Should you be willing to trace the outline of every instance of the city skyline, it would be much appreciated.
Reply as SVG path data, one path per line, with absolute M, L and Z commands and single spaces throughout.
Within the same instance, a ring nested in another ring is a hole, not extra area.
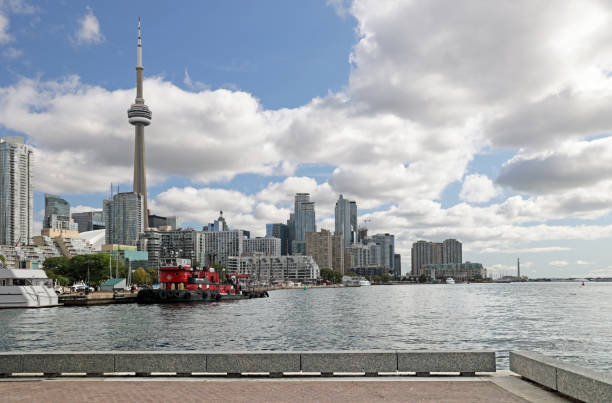
M 210 10 L 193 3 L 200 12 L 168 14 L 161 3 L 153 3 L 142 20 L 165 20 L 165 28 L 146 25 L 151 66 L 145 79 L 148 97 L 156 109 L 156 123 L 147 132 L 147 166 L 151 181 L 149 206 L 153 215 L 178 215 L 189 225 L 204 225 L 223 209 L 234 226 L 265 235 L 265 223 L 286 222 L 295 193 L 310 193 L 317 207 L 316 228 L 334 229 L 334 205 L 340 193 L 359 204 L 359 224 L 368 220 L 369 233 L 395 233 L 395 249 L 407 263 L 412 243 L 418 240 L 455 238 L 464 242 L 464 260 L 483 262 L 488 269 L 512 271 L 521 255 L 522 273 L 530 277 L 611 276 L 606 250 L 612 236 L 609 165 L 605 159 L 612 145 L 606 113 L 612 91 L 607 74 L 612 58 L 602 39 L 609 29 L 599 16 L 612 16 L 612 10 L 602 2 L 571 9 L 565 1 L 548 10 L 533 10 L 532 19 L 525 23 L 515 9 L 499 6 L 486 12 L 469 8 L 455 10 L 454 20 L 438 6 L 397 5 L 377 14 L 370 2 L 322 2 L 301 6 L 298 14 L 290 12 L 298 3 L 270 9 L 245 6 L 240 15 L 244 30 L 266 21 L 282 21 L 254 31 L 250 39 L 229 30 L 219 46 L 207 40 L 231 18 L 230 5 Z M 133 50 L 134 5 L 114 21 L 116 3 L 100 4 L 92 8 L 77 2 L 57 8 L 18 2 L 2 5 L 0 12 L 8 22 L 0 30 L 0 51 L 8 73 L 0 81 L 0 137 L 22 135 L 34 149 L 35 220 L 41 228 L 44 193 L 58 194 L 74 206 L 72 211 L 101 210 L 111 181 L 131 189 L 132 134 L 125 122 L 125 107 L 135 91 L 126 74 Z M 426 14 L 457 34 L 436 43 L 436 27 L 419 24 Z M 300 19 L 285 46 L 274 39 L 284 27 Z M 489 55 L 490 44 L 504 43 L 510 33 L 516 46 L 494 46 L 503 57 Z M 505 30 L 482 23 L 503 16 Z M 250 52 L 239 45 L 240 41 L 259 41 Z M 459 49 L 444 62 L 437 58 L 447 49 Z M 530 41 L 518 41 L 515 35 L 529 29 Z M 208 28 L 194 18 L 219 19 Z M 324 20 L 322 33 L 307 37 Z M 433 48 L 427 53 L 414 37 Z M 592 43 L 588 49 L 578 48 L 578 43 Z M 569 26 L 573 35 L 568 38 L 563 26 Z M 218 68 L 203 63 L 225 62 Z M 503 66 L 494 60 L 513 60 Z M 488 40 L 474 44 L 474 36 Z M 587 30 L 577 20 L 594 27 Z

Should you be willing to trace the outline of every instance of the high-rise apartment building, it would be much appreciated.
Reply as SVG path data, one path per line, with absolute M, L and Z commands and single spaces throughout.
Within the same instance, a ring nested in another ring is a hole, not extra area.
M 305 255 L 313 257 L 319 268 L 332 269 L 333 265 L 333 249 L 332 236 L 329 230 L 321 229 L 320 232 L 310 232 L 306 233 L 305 248 Z
M 418 276 L 422 274 L 422 268 L 425 264 L 429 264 L 433 262 L 432 255 L 432 243 L 422 240 L 420 240 L 412 244 L 411 252 L 412 274 L 414 276 Z
M 401 255 L 399 254 L 395 254 L 394 257 L 394 268 L 397 275 L 400 276 L 402 275 L 401 264 Z
M 106 244 L 133 245 L 137 245 L 139 235 L 144 231 L 144 201 L 141 194 L 134 192 L 126 192 L 114 195 L 112 200 L 104 200 L 103 204 L 105 217 L 106 231 Z
M 288 225 L 280 223 L 275 223 L 271 224 L 266 224 L 266 237 L 270 237 L 279 238 L 281 243 L 281 255 L 283 256 L 288 255 L 290 242 L 289 235 L 289 229 Z
M 212 232 L 206 231 L 202 232 L 201 243 L 201 249 L 203 257 L 202 261 L 205 266 L 212 266 L 215 264 L 221 264 L 227 266 L 229 256 L 240 256 L 244 253 L 243 244 L 245 233 L 241 230 L 231 230 L 227 231 Z
M 351 244 L 356 242 L 357 230 L 357 206 L 355 201 L 351 201 L 347 199 L 344 199 L 341 193 L 335 205 L 335 232 L 343 235 L 345 248 Z
M 23 137 L 1 137 L 0 142 L 0 244 L 7 245 L 24 244 L 30 244 L 33 236 L 33 190 L 31 169 L 33 152 L 30 147 L 25 145 Z
M 345 256 L 344 249 L 344 240 L 343 235 L 338 233 L 334 233 L 332 237 L 332 261 L 333 269 L 338 271 L 344 274 L 345 272 L 344 267 L 345 269 L 345 264 L 344 260 Z
M 253 255 L 276 256 L 281 256 L 281 239 L 274 237 L 269 237 L 259 237 L 251 239 L 243 239 L 243 253 L 246 255 Z
M 448 239 L 443 242 L 443 263 L 462 263 L 462 246 L 461 242 L 460 242 L 455 239 Z
M 394 268 L 395 240 L 394 235 L 387 233 L 382 234 L 377 234 L 370 237 L 371 240 L 381 247 L 381 256 L 382 266 L 386 271 L 391 273 L 395 273 Z

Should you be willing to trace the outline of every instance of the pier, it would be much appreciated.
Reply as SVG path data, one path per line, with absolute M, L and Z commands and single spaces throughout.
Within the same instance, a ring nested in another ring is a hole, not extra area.
M 0 391 L 5 396 L 19 393 L 21 399 L 35 400 L 68 390 L 88 391 L 99 399 L 120 389 L 144 397 L 177 397 L 172 391 L 189 390 L 207 395 L 207 400 L 272 401 L 344 400 L 359 401 L 391 400 L 484 401 L 514 402 L 529 401 L 564 401 L 574 399 L 591 402 L 611 401 L 612 395 L 612 377 L 533 353 L 510 352 L 510 371 L 497 371 L 494 351 L 348 351 L 220 352 L 198 351 L 147 351 L 133 352 L 111 351 L 107 352 L 0 352 Z M 203 395 L 189 393 L 182 401 L 201 400 Z M 88 396 L 72 395 L 63 401 L 79 400 Z M 237 391 L 232 396 L 223 395 L 226 390 Z M 34 388 L 32 382 L 49 381 Z
M 63 294 L 58 296 L 58 302 L 66 306 L 98 305 L 115 304 L 135 303 L 136 299 L 137 293 L 132 293 L 128 291 L 123 292 L 99 292 L 83 293 L 85 292 Z

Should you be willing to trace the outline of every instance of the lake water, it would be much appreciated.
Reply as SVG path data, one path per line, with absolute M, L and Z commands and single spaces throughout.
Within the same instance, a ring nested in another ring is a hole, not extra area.
M 106 350 L 389 350 L 488 349 L 498 352 L 498 369 L 508 369 L 508 351 L 515 350 L 535 351 L 605 372 L 612 372 L 612 283 L 520 283 L 505 284 L 406 285 L 351 288 L 270 291 L 270 298 L 208 304 L 162 305 L 117 305 L 19 310 L 0 310 L 0 351 L 61 350 L 65 351 Z

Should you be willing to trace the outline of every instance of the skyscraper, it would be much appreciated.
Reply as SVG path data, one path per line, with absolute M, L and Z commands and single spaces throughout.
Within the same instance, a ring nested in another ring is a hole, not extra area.
M 460 242 L 455 239 L 448 239 L 443 242 L 443 263 L 462 263 L 462 246 L 461 242 Z
M 356 242 L 357 220 L 357 206 L 355 201 L 351 201 L 347 199 L 344 199 L 342 194 L 340 194 L 335 206 L 335 232 L 343 235 L 345 248 Z
M 30 147 L 25 145 L 23 137 L 2 137 L 0 141 L 0 244 L 14 245 L 19 242 L 23 244 L 29 244 L 33 235 L 33 192 L 31 168 L 33 152 Z
M 133 245 L 137 245 L 139 234 L 144 231 L 144 204 L 142 195 L 135 192 L 128 192 L 115 194 L 112 200 L 104 200 L 104 209 L 106 229 L 106 244 Z
M 266 237 L 273 237 L 281 239 L 281 244 L 280 249 L 283 256 L 288 254 L 289 246 L 289 230 L 288 225 L 280 223 L 275 223 L 271 224 L 266 224 Z
M 294 207 L 294 218 L 295 238 L 292 243 L 292 254 L 305 254 L 305 234 L 309 232 L 316 232 L 315 202 L 310 201 L 310 193 L 296 193 Z
M 70 205 L 67 201 L 56 195 L 45 194 L 45 214 L 43 222 L 43 228 L 47 228 L 59 230 L 70 230 L 74 231 L 78 230 L 78 225 L 71 219 L 70 210 Z
M 142 196 L 143 208 L 144 206 L 142 220 L 145 228 L 148 228 L 148 217 L 147 194 L 145 164 L 144 134 L 144 126 L 148 126 L 151 122 L 152 114 L 148 107 L 144 102 L 143 93 L 143 79 L 142 50 L 140 28 L 140 17 L 138 23 L 137 62 L 136 68 L 137 76 L 137 93 L 135 101 L 128 111 L 128 117 L 129 123 L 135 126 L 134 174 L 133 185 L 133 191 Z

